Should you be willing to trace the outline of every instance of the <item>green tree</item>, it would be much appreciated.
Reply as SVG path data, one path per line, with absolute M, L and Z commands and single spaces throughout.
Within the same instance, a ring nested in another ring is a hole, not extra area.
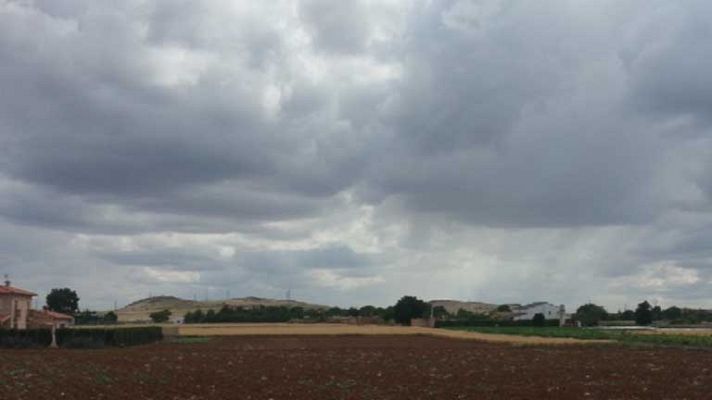
M 103 319 L 104 323 L 111 324 L 116 323 L 118 319 L 118 318 L 117 314 L 113 311 L 108 311 L 103 317 Z
M 511 309 L 509 305 L 505 304 L 501 305 L 499 305 L 496 309 L 497 312 L 511 312 Z
M 150 314 L 149 316 L 154 323 L 160 323 L 167 322 L 172 314 L 170 310 L 165 309 L 165 310 L 155 312 Z
M 437 306 L 433 308 L 433 316 L 438 319 L 442 319 L 446 318 L 450 315 L 444 306 Z
M 585 326 L 597 326 L 601 320 L 607 320 L 608 314 L 604 307 L 592 303 L 588 303 L 579 307 L 576 312 L 575 315 L 576 320 L 581 322 Z
M 646 300 L 638 305 L 635 311 L 635 319 L 636 325 L 650 325 L 652 322 L 652 313 L 651 306 Z
M 620 318 L 622 320 L 630 321 L 635 319 L 635 312 L 632 310 L 626 310 L 622 312 Z
M 672 306 L 662 311 L 662 314 L 663 318 L 669 320 L 677 320 L 681 318 L 682 316 L 682 309 L 679 309 L 681 308 L 674 306 Z
M 375 316 L 377 311 L 376 307 L 369 305 L 368 305 L 361 307 L 359 310 L 359 314 L 360 316 L 369 317 Z
M 533 316 L 532 321 L 532 326 L 539 327 L 544 327 L 546 323 L 546 319 L 543 313 L 537 313 Z
M 663 317 L 662 310 L 660 306 L 656 305 L 651 310 L 651 316 L 653 321 L 661 320 Z
M 394 318 L 395 322 L 404 325 L 410 325 L 412 318 L 419 318 L 423 317 L 429 309 L 428 304 L 414 296 L 403 296 L 395 305 L 393 310 L 394 312 Z
M 73 315 L 79 311 L 79 298 L 76 291 L 66 288 L 53 288 L 46 298 L 47 307 L 51 310 L 56 312 Z

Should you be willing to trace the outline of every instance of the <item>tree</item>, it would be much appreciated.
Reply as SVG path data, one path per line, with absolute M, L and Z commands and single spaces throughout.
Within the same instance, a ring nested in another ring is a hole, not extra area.
M 446 318 L 450 315 L 444 306 L 437 306 L 433 308 L 433 316 L 437 319 L 442 319 Z
M 109 311 L 103 316 L 104 323 L 111 324 L 116 323 L 118 319 L 118 318 L 117 314 L 113 311 Z
M 582 325 L 587 326 L 597 326 L 601 320 L 607 320 L 608 314 L 604 307 L 592 303 L 588 303 L 579 307 L 576 312 L 575 315 L 576 320 L 581 322 Z
M 507 313 L 511 312 L 511 309 L 509 305 L 505 304 L 501 305 L 499 305 L 496 309 L 497 312 L 505 312 Z
M 403 296 L 396 304 L 393 309 L 395 322 L 404 325 L 410 325 L 412 318 L 419 318 L 423 317 L 429 309 L 428 304 L 414 296 Z
M 635 319 L 635 312 L 632 310 L 626 310 L 622 312 L 620 318 L 622 320 L 630 321 Z
M 204 322 L 205 316 L 202 310 L 199 309 L 193 312 L 187 312 L 184 316 L 184 323 L 200 323 Z
M 660 306 L 658 304 L 651 309 L 651 316 L 653 321 L 661 320 L 663 317 L 662 310 Z
M 533 316 L 532 321 L 532 326 L 539 327 L 544 327 L 546 323 L 546 319 L 543 313 L 537 313 Z
M 79 298 L 76 292 L 68 288 L 53 288 L 46 298 L 47 307 L 52 311 L 72 315 L 76 314 L 79 310 Z
M 369 305 L 368 305 L 361 307 L 359 310 L 359 314 L 360 316 L 369 317 L 375 316 L 377 311 L 376 307 Z
M 652 313 L 651 306 L 646 300 L 638 305 L 635 311 L 635 319 L 636 325 L 650 325 L 652 322 Z
M 154 323 L 160 323 L 167 322 L 172 314 L 170 310 L 165 309 L 165 310 L 155 312 L 150 314 L 149 316 Z
M 455 315 L 456 319 L 461 320 L 471 319 L 475 317 L 475 313 L 472 312 L 464 309 L 460 307 Z
M 669 320 L 677 320 L 681 318 L 682 316 L 682 311 L 679 307 L 673 306 L 672 306 L 664 310 L 663 310 L 662 314 L 663 318 Z

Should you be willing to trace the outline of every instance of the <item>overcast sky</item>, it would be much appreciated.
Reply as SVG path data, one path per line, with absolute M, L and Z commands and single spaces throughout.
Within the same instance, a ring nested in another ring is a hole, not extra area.
M 255 296 L 283 298 L 289 288 L 296 299 L 341 306 L 394 303 L 401 295 L 507 303 L 545 300 L 574 307 L 592 300 L 614 311 L 647 299 L 663 305 L 712 306 L 712 4 L 705 0 L 496 1 L 325 0 L 313 1 L 114 1 L 0 0 L 0 273 L 9 273 L 15 285 L 45 294 L 52 286 L 77 289 L 83 307 L 104 309 L 157 294 L 204 298 Z

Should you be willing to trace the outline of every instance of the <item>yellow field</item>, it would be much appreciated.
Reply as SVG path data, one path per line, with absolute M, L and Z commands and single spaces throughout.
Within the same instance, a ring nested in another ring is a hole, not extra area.
M 566 344 L 605 343 L 609 341 L 601 341 L 583 340 L 568 338 L 556 338 L 530 337 L 510 335 L 489 334 L 418 327 L 370 325 L 320 324 L 287 324 L 272 323 L 268 324 L 211 324 L 179 325 L 167 329 L 180 336 L 230 336 L 271 335 L 425 335 L 461 339 L 477 340 L 491 342 L 521 344 L 549 344 L 553 345 Z

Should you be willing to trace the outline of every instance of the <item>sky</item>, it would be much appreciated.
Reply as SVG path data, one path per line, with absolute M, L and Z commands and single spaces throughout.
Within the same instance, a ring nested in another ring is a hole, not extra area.
M 159 294 L 201 299 L 253 296 L 296 299 L 339 306 L 390 305 L 403 295 L 500 303 L 547 301 L 572 308 L 591 301 L 615 311 L 647 300 L 665 307 L 673 304 L 712 308 L 712 48 L 712 3 L 702 0 L 511 1 L 309 0 L 300 1 L 138 0 L 0 0 L 0 273 L 9 273 L 14 285 L 39 292 L 41 300 L 52 287 L 69 287 L 79 292 L 81 308 L 104 309 Z

